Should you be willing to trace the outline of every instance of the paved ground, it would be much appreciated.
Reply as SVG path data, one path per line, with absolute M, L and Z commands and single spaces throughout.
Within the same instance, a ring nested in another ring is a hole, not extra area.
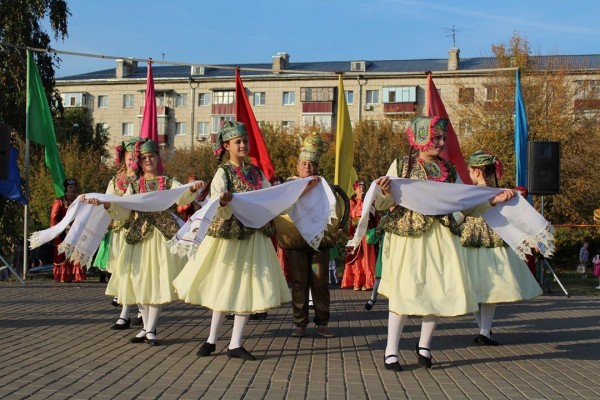
M 245 331 L 245 347 L 258 357 L 258 361 L 248 362 L 228 358 L 225 353 L 233 323 L 225 322 L 215 357 L 198 358 L 194 353 L 208 333 L 211 315 L 204 309 L 177 303 L 166 308 L 159 324 L 160 347 L 127 343 L 138 330 L 114 331 L 108 329 L 119 313 L 103 294 L 104 285 L 98 283 L 64 284 L 42 281 L 28 281 L 24 287 L 17 283 L 0 284 L 0 398 L 147 399 L 326 399 L 445 399 L 557 399 L 600 399 L 600 297 L 544 296 L 528 303 L 499 306 L 493 336 L 505 345 L 498 347 L 475 347 L 471 342 L 476 330 L 472 317 L 442 319 L 433 342 L 434 367 L 430 370 L 419 368 L 413 351 L 420 324 L 419 318 L 409 319 L 401 343 L 401 361 L 404 371 L 396 373 L 383 369 L 383 352 L 386 336 L 386 302 L 380 301 L 370 313 L 362 309 L 368 293 L 332 289 L 332 327 L 340 337 L 328 340 L 314 337 L 312 328 L 304 339 L 291 338 L 291 308 L 287 306 L 271 311 L 265 321 L 251 321 Z

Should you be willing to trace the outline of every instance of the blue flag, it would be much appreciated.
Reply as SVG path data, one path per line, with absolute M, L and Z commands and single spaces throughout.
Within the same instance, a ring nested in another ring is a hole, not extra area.
M 8 180 L 0 180 L 0 196 L 16 201 L 22 204 L 27 204 L 27 200 L 23 195 L 21 191 L 21 182 L 17 162 L 17 157 L 18 153 L 16 149 L 11 146 L 9 154 L 9 161 Z
M 526 111 L 521 89 L 519 68 L 517 69 L 516 74 L 515 116 L 515 150 L 516 172 L 516 186 L 521 186 L 527 188 L 527 153 L 528 131 L 528 127 Z

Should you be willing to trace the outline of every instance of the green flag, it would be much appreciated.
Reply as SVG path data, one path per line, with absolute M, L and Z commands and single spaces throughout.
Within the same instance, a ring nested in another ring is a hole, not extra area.
M 37 66 L 33 60 L 31 51 L 27 50 L 27 92 L 26 109 L 27 117 L 26 134 L 27 138 L 45 147 L 45 162 L 50 171 L 52 178 L 56 195 L 60 197 L 64 196 L 64 192 L 63 183 L 66 178 L 57 145 L 54 126 L 48 102 Z

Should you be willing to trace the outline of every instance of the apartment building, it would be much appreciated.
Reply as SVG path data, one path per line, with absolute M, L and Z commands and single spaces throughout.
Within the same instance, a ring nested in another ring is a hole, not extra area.
M 338 73 L 343 72 L 345 94 L 352 123 L 368 118 L 378 120 L 389 119 L 403 121 L 422 112 L 425 106 L 426 72 L 431 71 L 438 89 L 445 104 L 470 101 L 475 95 L 493 99 L 494 89 L 485 86 L 486 78 L 496 71 L 496 58 L 490 57 L 460 58 L 460 49 L 449 49 L 447 58 L 411 60 L 364 60 L 305 62 L 292 63 L 288 53 L 279 53 L 272 57 L 272 63 L 214 66 L 198 65 L 182 66 L 153 66 L 158 117 L 159 141 L 170 150 L 177 148 L 192 148 L 199 142 L 212 142 L 222 121 L 235 119 L 235 86 L 234 67 L 238 67 L 257 120 L 287 129 L 304 125 L 320 125 L 325 129 L 335 129 L 338 93 Z M 56 79 L 56 87 L 61 94 L 65 107 L 86 107 L 96 123 L 102 123 L 110 130 L 110 146 L 120 143 L 124 137 L 138 135 L 141 126 L 146 86 L 147 67 L 138 65 L 135 60 L 117 60 L 115 68 Z M 533 63 L 543 68 L 549 61 L 569 66 L 569 78 L 578 89 L 574 107 L 590 113 L 600 112 L 600 55 L 532 56 Z M 447 107 L 455 127 L 460 127 L 460 119 Z

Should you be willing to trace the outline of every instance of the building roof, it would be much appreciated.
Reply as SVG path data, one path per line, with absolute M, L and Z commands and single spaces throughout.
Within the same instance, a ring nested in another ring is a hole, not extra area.
M 366 60 L 366 66 L 365 73 L 403 73 L 433 71 L 448 71 L 448 58 L 440 59 L 394 60 L 380 60 L 374 61 Z M 600 70 L 600 54 L 586 55 L 531 56 L 530 59 L 536 68 L 545 69 L 558 65 L 577 70 Z M 222 66 L 229 68 L 206 67 L 202 78 L 226 78 L 234 76 L 234 67 L 240 67 L 242 76 L 273 76 L 272 63 L 255 63 L 251 64 L 231 64 Z M 318 62 L 290 62 L 285 71 L 292 71 L 351 72 L 351 61 L 322 61 Z M 187 79 L 190 75 L 190 66 L 155 66 L 153 68 L 154 79 Z M 496 68 L 496 57 L 475 57 L 473 58 L 460 58 L 458 70 L 463 71 L 489 69 Z M 115 79 L 116 73 L 116 68 L 113 68 L 59 78 L 55 81 L 90 80 L 98 80 Z M 147 73 L 147 66 L 136 68 L 132 74 L 127 75 L 126 79 L 146 79 Z M 265 70 L 263 71 L 247 70 L 250 68 Z M 285 77 L 290 73 L 286 72 Z

